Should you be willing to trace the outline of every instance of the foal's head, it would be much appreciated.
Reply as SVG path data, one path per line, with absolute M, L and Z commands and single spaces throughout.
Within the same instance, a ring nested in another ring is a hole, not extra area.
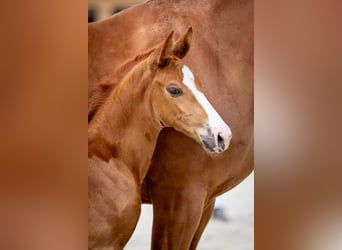
M 180 38 L 177 42 L 173 43 L 173 33 L 171 33 L 165 41 L 160 44 L 147 60 L 150 70 L 155 73 L 154 79 L 152 85 L 151 103 L 154 112 L 161 125 L 167 127 L 172 127 L 192 138 L 203 145 L 204 149 L 211 154 L 216 154 L 224 151 L 228 148 L 232 135 L 231 130 L 215 110 L 201 91 L 201 86 L 199 80 L 195 77 L 191 71 L 180 59 L 184 57 L 188 51 L 190 44 L 193 29 L 189 28 L 185 35 Z

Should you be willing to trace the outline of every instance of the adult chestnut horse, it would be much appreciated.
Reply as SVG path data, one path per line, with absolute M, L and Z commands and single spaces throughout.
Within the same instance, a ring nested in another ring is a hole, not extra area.
M 222 153 L 228 148 L 231 137 L 231 130 L 220 117 L 200 90 L 201 86 L 188 67 L 183 64 L 178 57 L 179 53 L 179 46 L 173 44 L 172 32 L 166 40 L 150 52 L 146 58 L 138 62 L 122 79 L 117 87 L 113 89 L 93 118 L 89 125 L 88 134 L 88 141 L 89 221 L 89 249 L 123 249 L 134 230 L 140 214 L 141 198 L 141 185 L 149 167 L 159 133 L 163 127 L 172 127 L 198 142 L 210 155 Z M 181 41 L 186 40 L 190 42 L 192 32 L 190 28 Z
M 203 91 L 218 112 L 229 125 L 234 135 L 229 148 L 219 159 L 212 159 L 193 141 L 172 129 L 165 129 L 160 135 L 150 168 L 142 188 L 143 201 L 153 203 L 153 224 L 152 249 L 195 249 L 212 212 L 215 197 L 234 187 L 250 174 L 253 168 L 253 77 L 251 61 L 253 57 L 253 0 L 153 0 L 126 10 L 106 20 L 89 25 L 89 89 L 91 94 L 95 82 L 111 80 L 113 76 L 111 72 L 126 60 L 160 42 L 163 35 L 167 35 L 170 30 L 174 30 L 176 35 L 182 34 L 190 25 L 194 31 L 191 50 L 184 61 L 201 80 L 203 84 Z

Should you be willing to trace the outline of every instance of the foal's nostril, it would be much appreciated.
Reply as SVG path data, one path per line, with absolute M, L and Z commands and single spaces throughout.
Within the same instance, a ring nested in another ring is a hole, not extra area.
M 218 143 L 224 142 L 223 141 L 223 139 L 219 133 L 218 135 Z
M 225 147 L 224 140 L 221 136 L 222 135 L 218 134 L 217 139 L 218 145 L 220 148 L 224 148 Z

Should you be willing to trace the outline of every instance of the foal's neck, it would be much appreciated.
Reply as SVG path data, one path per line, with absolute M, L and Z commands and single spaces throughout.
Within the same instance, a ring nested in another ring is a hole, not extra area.
M 134 73 L 130 72 L 117 87 L 112 92 L 103 105 L 98 111 L 89 125 L 88 132 L 88 159 L 95 156 L 106 162 L 114 160 L 121 160 L 133 173 L 136 179 L 141 182 L 146 174 L 150 163 L 161 127 L 153 112 L 150 100 L 151 92 L 151 84 L 152 79 L 143 68 L 143 64 L 140 64 Z

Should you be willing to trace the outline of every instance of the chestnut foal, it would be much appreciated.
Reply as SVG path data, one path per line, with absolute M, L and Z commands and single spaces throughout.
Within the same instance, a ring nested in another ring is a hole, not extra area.
M 135 229 L 140 214 L 141 200 L 141 185 L 149 167 L 159 134 L 163 127 L 172 127 L 186 135 L 202 145 L 209 154 L 217 154 L 223 152 L 228 148 L 231 137 L 231 130 L 217 113 L 203 94 L 198 80 L 192 73 L 189 68 L 180 61 L 177 50 L 179 47 L 174 45 L 172 33 L 150 53 L 147 58 L 138 63 L 124 76 L 119 84 L 111 92 L 90 123 L 88 130 L 88 223 L 89 233 L 88 237 L 89 249 L 123 249 Z M 183 40 L 190 44 L 192 31 L 191 27 Z

